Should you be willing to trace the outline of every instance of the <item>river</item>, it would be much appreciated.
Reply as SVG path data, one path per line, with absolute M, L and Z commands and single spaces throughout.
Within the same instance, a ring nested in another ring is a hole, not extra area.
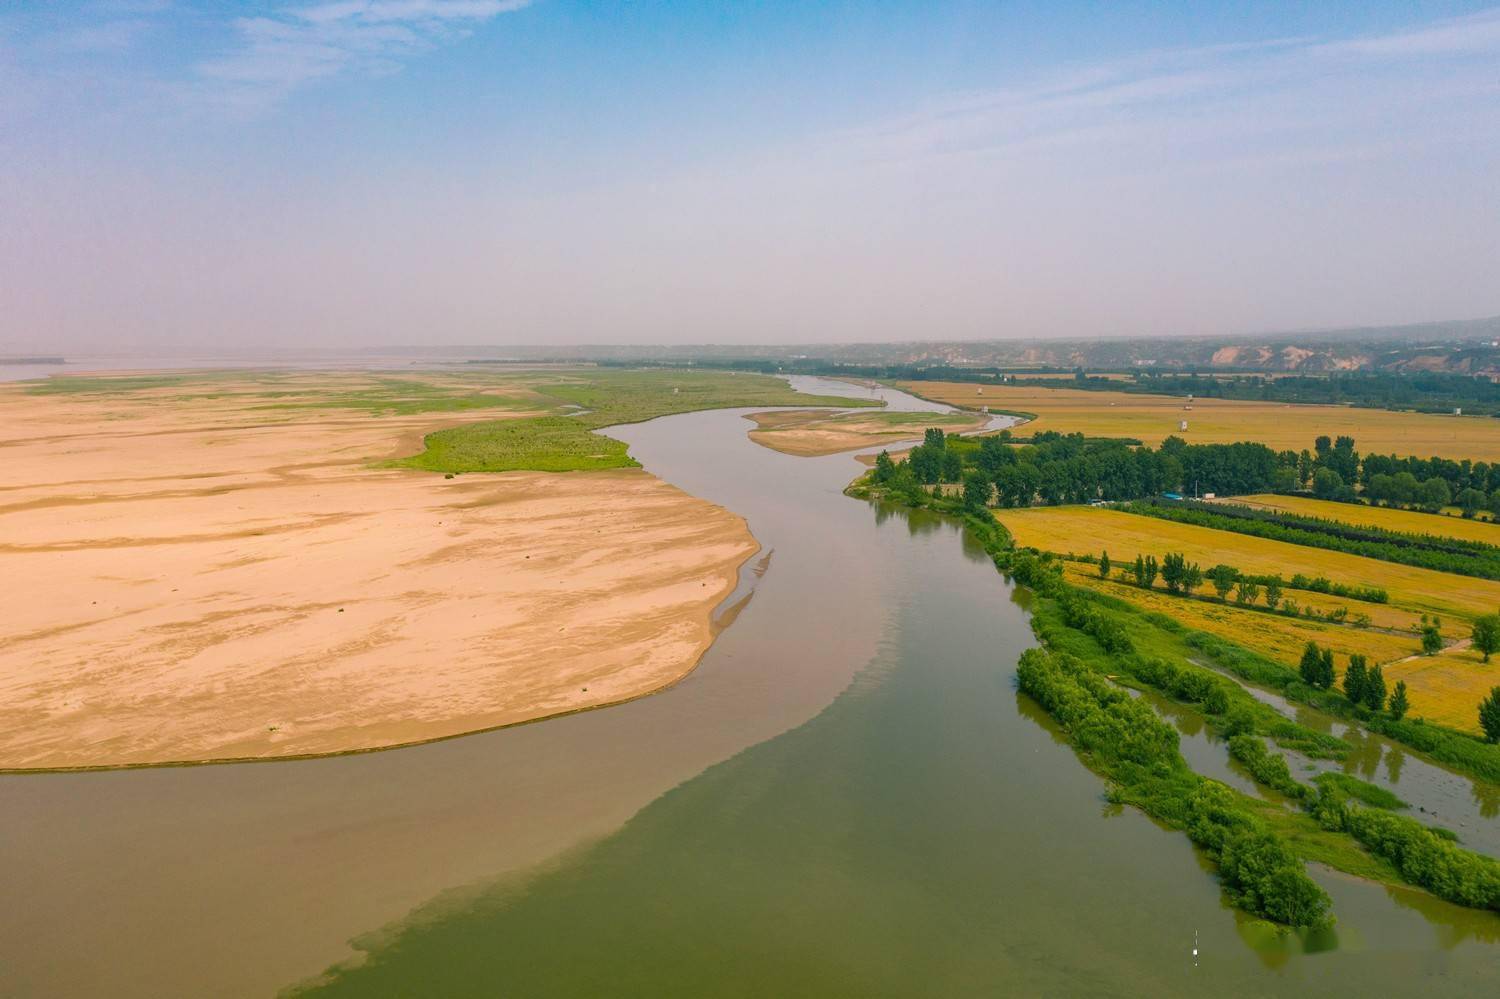
M 1 995 L 260 996 L 307 981 L 332 964 L 368 957 L 319 986 L 345 995 L 679 995 L 1270 994 L 1311 987 L 1326 995 L 1493 994 L 1500 986 L 1500 918 L 1314 869 L 1334 900 L 1337 930 L 1308 940 L 1270 936 L 1230 908 L 1185 837 L 1104 802 L 1103 787 L 1013 686 L 1016 656 L 1032 643 L 1023 600 L 951 522 L 845 498 L 841 490 L 857 469 L 847 455 L 796 459 L 752 444 L 743 410 L 685 414 L 612 431 L 652 473 L 747 517 L 765 552 L 745 567 L 736 616 L 689 678 L 667 691 L 626 705 L 410 749 L 322 760 L 114 772 L 0 777 Z M 897 408 L 943 408 L 881 389 Z

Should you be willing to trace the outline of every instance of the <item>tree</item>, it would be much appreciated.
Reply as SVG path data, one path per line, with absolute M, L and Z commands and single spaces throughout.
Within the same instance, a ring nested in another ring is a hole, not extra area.
M 1303 449 L 1298 456 L 1297 467 L 1297 471 L 1299 482 L 1304 484 L 1308 482 L 1313 474 L 1314 462 L 1313 456 L 1308 450 Z
M 1451 492 L 1447 482 L 1441 478 L 1434 476 L 1422 482 L 1419 497 L 1421 505 L 1435 512 L 1451 502 Z
M 1479 722 L 1488 742 L 1500 742 L 1500 687 L 1493 687 L 1487 698 L 1480 703 L 1479 710 Z
M 1484 662 L 1488 663 L 1493 652 L 1500 651 L 1500 614 L 1483 615 L 1474 621 L 1471 634 L 1473 646 L 1482 653 Z M 1424 652 L 1426 646 L 1424 637 Z
M 1224 564 L 1217 564 L 1208 571 L 1208 576 L 1217 594 L 1222 601 L 1227 601 L 1227 595 L 1234 586 L 1239 576 L 1238 570 Z
M 1318 686 L 1326 690 L 1332 687 L 1335 680 L 1334 655 L 1331 648 L 1322 649 L 1319 662 Z
M 1392 718 L 1399 721 L 1409 710 L 1409 704 L 1406 685 L 1404 680 L 1398 680 L 1389 702 L 1389 711 Z
M 1267 607 L 1274 610 L 1281 601 L 1283 590 L 1283 584 L 1280 578 L 1274 576 L 1265 582 L 1264 588 L 1265 600 Z
M 1138 555 L 1132 569 L 1136 584 L 1143 588 L 1151 588 L 1159 572 L 1159 566 L 1154 556 L 1142 556 Z
M 981 471 L 975 470 L 968 473 L 964 478 L 964 486 L 963 497 L 965 507 L 972 511 L 980 511 L 986 509 L 989 505 L 993 487 L 990 479 Z
M 1299 665 L 1299 673 L 1304 683 L 1313 687 L 1318 686 L 1321 670 L 1321 658 L 1320 651 L 1315 642 L 1309 641 L 1305 647 Z
M 900 461 L 895 467 L 888 488 L 895 497 L 908 505 L 921 505 L 925 500 L 926 494 L 908 461 Z
M 878 484 L 884 484 L 890 481 L 895 471 L 895 466 L 887 450 L 882 450 L 876 458 L 873 477 L 873 481 Z
M 1237 603 L 1244 605 L 1252 605 L 1259 595 L 1260 586 L 1251 580 L 1242 578 L 1238 583 L 1236 594 Z
M 1424 655 L 1434 655 L 1442 650 L 1443 644 L 1440 630 L 1441 620 L 1436 617 L 1429 619 L 1426 615 L 1422 616 L 1421 647 Z
M 918 481 L 925 484 L 934 484 L 940 480 L 943 468 L 942 451 L 924 443 L 911 449 L 907 461 Z
M 1184 554 L 1179 553 L 1167 553 L 1163 558 L 1161 566 L 1161 576 L 1168 592 L 1175 594 L 1180 592 L 1187 569 L 1187 565 Z
M 1204 578 L 1203 572 L 1197 563 L 1192 563 L 1187 566 L 1182 582 L 1184 590 L 1188 595 L 1192 595 L 1197 588 L 1202 585 Z
M 1357 704 L 1363 703 L 1367 672 L 1365 655 L 1357 654 L 1352 654 L 1343 679 L 1343 688 L 1346 696 L 1352 703 Z
M 928 447 L 935 451 L 943 451 L 946 447 L 946 437 L 944 432 L 941 428 L 935 427 L 925 428 L 923 446 Z
M 958 482 L 962 480 L 964 473 L 962 460 L 957 452 L 944 449 L 942 453 L 941 468 L 941 478 L 947 482 Z
M 1336 472 L 1330 468 L 1320 468 L 1314 473 L 1313 486 L 1314 494 L 1320 498 L 1331 498 L 1339 493 L 1343 489 L 1344 483 L 1342 477 Z
M 1454 502 L 1461 508 L 1463 516 L 1467 518 L 1472 518 L 1487 505 L 1488 498 L 1483 491 L 1469 487 L 1460 491 L 1454 498 Z
M 1111 568 L 1111 562 L 1106 549 L 1101 554 L 1098 565 L 1098 571 L 1101 579 L 1108 579 Z
M 1381 711 L 1385 704 L 1387 690 L 1381 667 L 1377 664 L 1369 669 L 1364 685 L 1363 694 L 1363 701 L 1366 707 L 1375 712 Z

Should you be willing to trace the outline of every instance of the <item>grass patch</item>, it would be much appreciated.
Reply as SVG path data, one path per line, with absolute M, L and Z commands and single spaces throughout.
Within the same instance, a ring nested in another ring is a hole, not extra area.
M 550 375 L 530 386 L 550 403 L 557 414 L 572 406 L 577 416 L 554 415 L 470 424 L 427 435 L 422 453 L 390 462 L 386 466 L 450 473 L 521 470 L 564 471 L 637 467 L 623 443 L 592 431 L 607 426 L 640 422 L 666 415 L 709 409 L 763 406 L 827 406 L 850 407 L 878 405 L 872 400 L 803 394 L 792 389 L 784 380 L 769 376 L 700 371 L 608 369 Z
M 55 375 L 26 385 L 25 392 L 31 395 L 85 395 L 127 393 L 156 389 L 179 387 L 191 381 L 203 379 L 203 374 L 165 374 L 159 375 L 92 376 L 86 375 Z
M 1313 781 L 1318 786 L 1341 794 L 1370 806 L 1390 810 L 1408 809 L 1408 804 L 1387 789 L 1340 772 L 1326 772 L 1316 776 Z
M 440 472 L 498 472 L 515 470 L 566 471 L 638 467 L 638 463 L 628 455 L 627 444 L 589 431 L 574 418 L 550 416 L 546 417 L 489 422 L 444 430 L 426 436 L 421 454 L 389 462 L 388 466 Z

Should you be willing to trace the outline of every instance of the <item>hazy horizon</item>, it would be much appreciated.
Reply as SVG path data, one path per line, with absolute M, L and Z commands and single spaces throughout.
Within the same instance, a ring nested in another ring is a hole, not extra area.
M 783 344 L 1286 334 L 1500 316 L 1500 8 L 1471 3 L 1327 5 L 1144 4 L 876 3 L 838 8 L 776 2 L 729 10 L 666 2 L 604 8 L 565 0 L 326 0 L 233 5 L 152 0 L 101 0 L 0 11 L 0 353 L 193 353 L 526 345 Z

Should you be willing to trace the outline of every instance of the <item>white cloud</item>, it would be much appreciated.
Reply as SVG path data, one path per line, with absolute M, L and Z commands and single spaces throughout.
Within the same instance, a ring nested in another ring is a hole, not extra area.
M 1455 55 L 1500 52 L 1500 10 L 1492 10 L 1446 20 L 1413 29 L 1377 36 L 1333 42 L 1316 47 L 1319 52 L 1336 55 L 1411 57 L 1434 55 Z
M 233 22 L 238 41 L 233 50 L 198 65 L 198 74 L 215 87 L 214 97 L 239 107 L 261 107 L 278 101 L 302 85 L 348 72 L 376 74 L 398 70 L 403 60 L 466 34 L 473 26 L 529 5 L 533 0 L 332 0 L 286 9 L 270 16 L 240 18 Z
M 1337 41 L 1300 37 L 1256 43 L 1151 51 L 1118 61 L 1074 67 L 1047 78 L 989 92 L 967 93 L 833 138 L 874 161 L 904 161 L 930 157 L 1015 155 L 1093 139 L 1114 159 L 1132 139 L 1163 149 L 1199 145 L 1206 139 L 1221 145 L 1227 158 L 1244 158 L 1246 150 L 1232 147 L 1234 136 L 1254 138 L 1274 134 L 1292 146 L 1276 150 L 1272 157 L 1304 158 L 1299 141 L 1316 145 L 1318 159 L 1337 154 L 1327 135 L 1380 108 L 1436 96 L 1439 86 L 1448 100 L 1489 99 L 1495 87 L 1493 64 L 1480 65 L 1465 56 L 1500 53 L 1500 9 L 1390 34 Z M 1412 60 L 1420 56 L 1422 91 L 1411 90 Z M 1381 85 L 1386 70 L 1409 82 L 1405 87 L 1386 88 Z

